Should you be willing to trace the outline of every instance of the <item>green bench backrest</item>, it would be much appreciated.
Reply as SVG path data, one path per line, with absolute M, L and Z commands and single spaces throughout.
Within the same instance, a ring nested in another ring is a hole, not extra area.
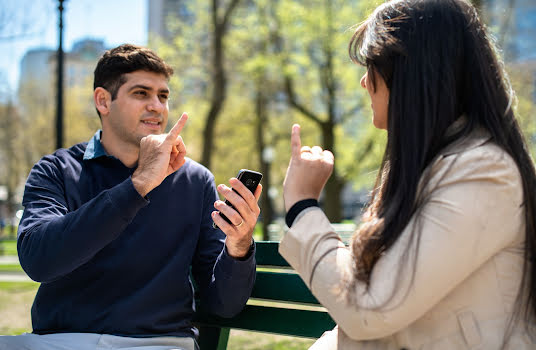
M 246 305 L 243 311 L 232 319 L 227 319 L 201 313 L 196 314 L 195 321 L 200 330 L 199 342 L 202 350 L 225 349 L 230 328 L 315 338 L 321 337 L 322 333 L 334 327 L 335 323 L 324 309 L 318 308 L 319 303 L 296 273 L 290 269 L 281 270 L 290 266 L 278 253 L 279 242 L 256 242 L 256 248 L 257 271 L 255 284 L 251 298 L 257 300 L 277 302 L 279 304 L 267 303 L 263 305 Z M 294 302 L 300 305 L 317 306 L 309 309 L 297 308 Z M 274 268 L 279 270 L 273 272 Z

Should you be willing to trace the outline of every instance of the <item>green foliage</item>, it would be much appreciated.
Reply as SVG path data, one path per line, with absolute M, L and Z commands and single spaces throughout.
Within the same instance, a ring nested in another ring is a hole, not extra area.
M 301 102 L 322 118 L 327 119 L 326 92 L 321 79 L 326 47 L 333 52 L 333 75 L 335 79 L 339 117 L 335 131 L 337 140 L 336 147 L 337 168 L 346 180 L 354 182 L 357 187 L 370 186 L 370 173 L 378 166 L 385 138 L 370 127 L 370 109 L 367 105 L 365 92 L 358 83 L 365 70 L 350 63 L 347 46 L 355 24 L 360 22 L 381 1 L 365 2 L 350 2 L 339 0 L 314 0 L 306 2 L 258 0 L 252 3 L 243 3 L 237 8 L 224 42 L 228 77 L 228 92 L 222 113 L 217 124 L 211 169 L 218 183 L 224 183 L 241 168 L 259 169 L 260 157 L 255 130 L 259 117 L 256 102 L 261 93 L 266 99 L 268 119 L 262 127 L 266 143 L 275 150 L 272 162 L 272 185 L 278 194 L 275 206 L 282 210 L 281 187 L 290 155 L 289 137 L 291 125 L 296 122 L 302 125 L 302 139 L 304 144 L 322 144 L 322 139 L 317 125 L 289 106 L 284 93 L 284 78 L 286 73 L 296 81 L 295 88 Z M 201 157 L 203 118 L 207 111 L 211 90 L 210 77 L 212 53 L 210 46 L 211 24 L 206 2 L 192 2 L 189 9 L 194 15 L 185 26 L 184 19 L 167 18 L 167 25 L 177 34 L 171 43 L 157 40 L 152 41 L 158 52 L 175 68 L 176 74 L 170 83 L 173 91 L 171 99 L 172 116 L 188 111 L 191 118 L 183 132 L 190 157 L 199 161 Z M 374 142 L 373 153 L 361 155 L 358 150 L 372 138 Z M 354 156 L 361 156 L 362 162 L 357 166 Z
M 274 151 L 271 185 L 276 190 L 275 207 L 282 213 L 282 184 L 290 155 L 290 128 L 293 123 L 301 123 L 303 144 L 322 144 L 323 140 L 319 125 L 291 108 L 285 95 L 284 80 L 285 75 L 293 79 L 297 99 L 323 121 L 328 120 L 327 90 L 322 78 L 326 71 L 327 53 L 332 52 L 332 73 L 335 89 L 335 152 L 337 174 L 346 182 L 352 183 L 356 189 L 367 189 L 372 187 L 382 157 L 386 139 L 386 132 L 375 130 L 371 123 L 370 100 L 359 82 L 365 69 L 350 62 L 347 45 L 356 25 L 362 22 L 382 0 L 366 1 L 324 0 L 298 1 L 242 0 L 230 19 L 230 25 L 224 41 L 228 89 L 223 109 L 216 126 L 213 161 L 211 167 L 218 183 L 225 183 L 241 168 L 259 169 L 261 157 L 255 128 L 259 120 L 257 102 L 260 95 L 266 99 L 267 120 L 262 125 L 265 141 Z M 183 111 L 189 112 L 190 118 L 182 134 L 187 146 L 189 157 L 199 161 L 202 154 L 203 132 L 213 86 L 210 76 L 213 69 L 211 2 L 195 1 L 187 4 L 191 16 L 183 18 L 167 17 L 165 26 L 175 34 L 172 42 L 150 37 L 150 44 L 176 71 L 171 80 L 170 125 L 175 122 Z M 32 165 L 42 156 L 54 151 L 54 87 L 31 82 L 21 87 L 15 112 L 10 112 L 7 105 L 0 105 L 0 159 L 6 166 L 0 170 L 0 183 L 14 189 L 22 185 Z M 65 95 L 65 146 L 89 139 L 100 126 L 92 101 L 91 75 L 82 86 L 68 88 Z M 534 95 L 534 65 L 507 64 L 513 86 L 518 98 L 515 108 L 533 154 L 536 150 L 536 129 Z M 229 0 L 220 0 L 220 13 Z
M 536 86 L 533 78 L 536 76 L 536 64 L 522 63 L 520 64 L 509 64 L 508 69 L 511 83 L 517 98 L 514 105 L 514 110 L 524 134 L 533 158 L 536 156 L 536 106 L 535 102 L 536 98 Z
M 53 85 L 51 81 L 49 86 L 43 86 L 43 82 L 34 82 L 30 81 L 21 85 L 19 89 L 19 102 L 17 112 L 17 118 L 8 117 L 9 122 L 17 121 L 17 134 L 20 139 L 14 141 L 18 151 L 14 156 L 20 169 L 18 172 L 17 185 L 26 178 L 32 166 L 44 155 L 52 153 L 55 149 L 55 102 Z M 64 147 L 69 147 L 76 143 L 88 141 L 100 126 L 100 122 L 93 103 L 92 77 L 88 76 L 82 86 L 73 86 L 66 89 L 65 94 L 64 127 Z

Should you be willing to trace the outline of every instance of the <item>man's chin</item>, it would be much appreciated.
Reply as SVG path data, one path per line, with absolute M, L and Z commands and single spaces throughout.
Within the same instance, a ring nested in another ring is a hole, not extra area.
M 139 133 L 138 136 L 139 140 L 140 140 L 144 137 L 151 135 L 159 135 L 163 133 L 163 131 L 161 130 L 144 130 L 144 131 Z

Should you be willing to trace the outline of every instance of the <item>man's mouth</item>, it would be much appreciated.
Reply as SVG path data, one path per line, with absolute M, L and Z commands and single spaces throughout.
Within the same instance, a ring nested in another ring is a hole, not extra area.
M 144 124 L 153 126 L 154 125 L 156 126 L 160 125 L 161 122 L 159 121 L 146 120 L 142 120 L 142 124 L 143 122 Z

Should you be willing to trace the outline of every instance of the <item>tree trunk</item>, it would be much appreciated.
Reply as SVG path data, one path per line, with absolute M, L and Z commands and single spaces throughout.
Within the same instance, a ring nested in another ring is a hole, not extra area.
M 318 75 L 320 84 L 322 88 L 322 100 L 326 110 L 327 120 L 323 120 L 320 114 L 316 113 L 305 104 L 301 103 L 294 90 L 294 82 L 291 76 L 284 76 L 285 91 L 289 101 L 290 106 L 318 125 L 321 130 L 323 148 L 329 150 L 336 156 L 334 129 L 338 122 L 336 117 L 337 103 L 337 87 L 333 64 L 334 50 L 332 46 L 333 22 L 333 17 L 332 8 L 333 4 L 331 0 L 325 0 L 326 18 L 329 24 L 329 31 L 327 37 L 322 44 L 321 49 L 325 56 L 325 60 L 321 62 L 319 59 L 313 59 L 314 64 L 313 67 L 318 69 Z M 340 222 L 343 216 L 342 211 L 342 190 L 346 181 L 338 173 L 335 166 L 334 170 L 324 189 L 323 208 L 331 222 Z
M 266 148 L 267 150 L 264 132 L 264 126 L 268 125 L 267 110 L 267 99 L 261 86 L 257 86 L 256 101 L 256 114 L 257 118 L 256 123 L 256 135 L 259 154 L 260 166 L 261 171 L 263 174 L 263 193 L 260 199 L 262 219 L 263 240 L 270 240 L 268 226 L 273 220 L 274 212 L 272 200 L 268 194 L 270 189 L 271 177 L 271 159 L 267 159 L 265 156 Z
M 331 222 L 339 222 L 343 219 L 342 210 L 342 197 L 341 193 L 345 183 L 343 178 L 339 176 L 335 166 L 333 172 L 326 185 L 324 190 L 323 205 L 324 211 Z M 335 146 L 334 127 L 334 123 L 329 121 L 321 124 L 322 137 L 323 141 L 323 148 L 336 154 Z
M 223 62 L 224 58 L 223 54 L 223 32 L 220 27 L 215 16 L 213 16 L 214 20 L 213 47 L 213 55 L 212 64 L 214 71 L 212 75 L 213 88 L 210 108 L 206 118 L 203 134 L 203 149 L 201 163 L 210 169 L 211 167 L 211 158 L 214 142 L 214 132 L 217 119 L 223 106 L 226 95 L 226 77 Z
M 214 147 L 214 132 L 217 120 L 223 106 L 226 96 L 227 81 L 224 66 L 224 49 L 223 42 L 227 29 L 229 21 L 233 11 L 241 0 L 233 0 L 225 10 L 222 19 L 218 15 L 219 11 L 218 9 L 220 4 L 219 0 L 212 0 L 212 10 L 213 38 L 212 47 L 213 51 L 212 62 L 213 71 L 212 76 L 213 88 L 211 100 L 211 106 L 207 115 L 203 132 L 203 146 L 201 163 L 210 169 L 211 167 L 211 158 Z

